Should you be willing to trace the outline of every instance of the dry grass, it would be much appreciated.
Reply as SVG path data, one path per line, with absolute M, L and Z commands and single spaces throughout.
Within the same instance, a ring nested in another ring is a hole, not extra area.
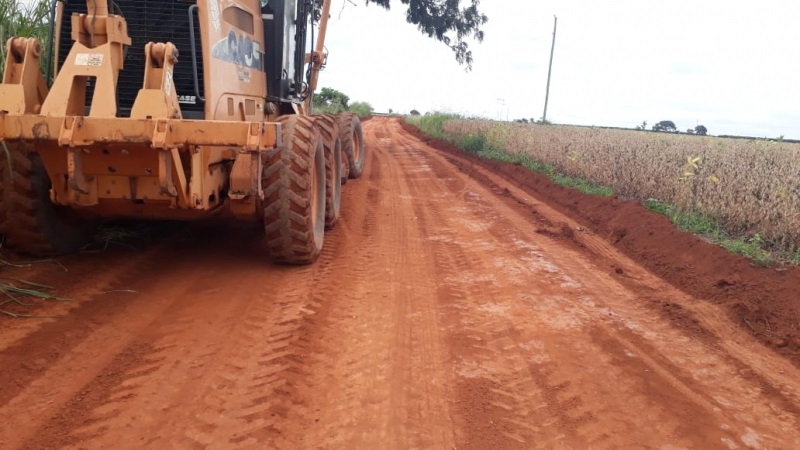
M 504 124 L 483 120 L 453 120 L 443 123 L 443 130 L 449 135 L 462 138 L 482 134 L 486 136 L 488 145 L 512 154 L 522 154 L 554 167 L 559 172 L 613 188 L 618 195 L 639 200 L 656 199 L 688 211 L 697 211 L 710 215 L 733 236 L 756 236 L 771 247 L 786 251 L 797 251 L 800 247 L 800 144 L 692 136 L 660 133 L 563 126 L 549 126 L 522 124 Z

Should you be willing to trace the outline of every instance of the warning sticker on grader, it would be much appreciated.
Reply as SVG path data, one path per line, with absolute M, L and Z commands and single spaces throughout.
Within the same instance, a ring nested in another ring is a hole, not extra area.
M 102 53 L 80 53 L 76 55 L 75 64 L 79 66 L 101 66 L 103 62 L 104 56 Z

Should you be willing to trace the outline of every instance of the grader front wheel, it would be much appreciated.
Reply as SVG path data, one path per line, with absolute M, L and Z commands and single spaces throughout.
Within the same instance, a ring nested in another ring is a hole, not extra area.
M 356 114 L 351 112 L 347 112 L 339 115 L 339 120 L 340 138 L 342 142 L 342 152 L 346 155 L 349 162 L 349 178 L 355 179 L 360 177 L 363 170 L 365 158 L 365 147 L 362 128 L 360 120 Z
M 341 141 L 339 135 L 338 124 L 335 116 L 327 115 L 315 116 L 324 141 L 325 151 L 326 189 L 326 206 L 325 219 L 326 229 L 332 229 L 340 216 L 340 210 L 342 183 L 342 164 Z
M 4 245 L 19 253 L 34 256 L 54 256 L 78 251 L 92 240 L 98 224 L 78 217 L 69 209 L 52 203 L 50 197 L 51 182 L 38 153 L 26 151 L 25 144 L 5 144 L 0 149 L 0 232 L 4 237 Z
M 264 224 L 269 255 L 273 261 L 284 264 L 310 264 L 316 260 L 322 248 L 324 235 L 326 199 L 325 180 L 325 161 L 323 140 L 319 130 L 311 118 L 297 115 L 290 115 L 277 118 L 281 125 L 281 146 L 268 152 L 264 172 L 263 186 L 264 190 Z

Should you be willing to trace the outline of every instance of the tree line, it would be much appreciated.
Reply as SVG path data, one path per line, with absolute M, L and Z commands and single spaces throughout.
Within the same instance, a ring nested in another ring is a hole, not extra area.
M 350 97 L 347 95 L 335 89 L 328 87 L 323 87 L 319 92 L 313 94 L 312 108 L 314 112 L 325 114 L 336 114 L 347 111 L 354 112 L 360 117 L 365 117 L 373 113 L 373 108 L 369 102 L 356 102 L 350 103 Z
M 679 132 L 674 122 L 670 120 L 662 120 L 652 126 L 651 130 L 657 132 L 668 132 L 677 133 Z M 696 127 L 687 129 L 685 134 L 707 135 L 708 129 L 703 125 L 697 125 Z M 647 130 L 647 121 L 643 121 L 642 124 L 635 127 L 636 130 L 645 131 Z

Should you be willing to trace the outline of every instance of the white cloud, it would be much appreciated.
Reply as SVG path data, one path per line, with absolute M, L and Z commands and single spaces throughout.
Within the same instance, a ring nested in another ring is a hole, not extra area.
M 479 7 L 489 16 L 484 43 L 469 41 L 475 59 L 472 73 L 466 73 L 445 45 L 425 36 L 405 20 L 406 5 L 394 0 L 390 12 L 375 5 L 364 6 L 364 0 L 334 0 L 326 44 L 330 53 L 326 70 L 321 73 L 319 87 L 332 87 L 349 95 L 353 101 L 369 101 L 379 112 L 442 109 L 495 118 L 498 114 L 498 98 L 505 100 L 504 118 L 540 118 L 543 111 L 554 14 L 559 17 L 547 118 L 559 123 L 629 126 L 672 119 L 682 130 L 701 122 L 714 134 L 737 134 L 800 139 L 800 85 L 797 81 L 800 65 L 798 55 L 800 3 L 787 0 L 764 0 L 756 2 L 709 0 L 638 1 L 634 0 L 484 0 Z
M 484 43 L 469 42 L 475 58 L 472 72 L 466 74 L 445 45 L 430 39 L 404 20 L 405 5 L 395 0 L 391 11 L 357 1 L 355 6 L 346 0 L 334 0 L 327 44 L 330 53 L 328 67 L 320 76 L 320 84 L 343 91 L 355 100 L 369 101 L 378 111 L 446 108 L 455 112 L 497 117 L 499 98 L 504 99 L 509 118 L 542 117 L 554 14 L 559 17 L 547 118 L 560 123 L 633 126 L 646 119 L 650 125 L 661 120 L 673 120 L 682 130 L 703 123 L 712 134 L 741 134 L 800 138 L 796 123 L 800 122 L 800 90 L 795 79 L 800 67 L 795 47 L 800 40 L 800 30 L 793 21 L 800 15 L 800 3 L 777 0 L 756 3 L 678 0 L 669 2 L 635 1 L 483 1 L 481 7 L 489 18 Z

